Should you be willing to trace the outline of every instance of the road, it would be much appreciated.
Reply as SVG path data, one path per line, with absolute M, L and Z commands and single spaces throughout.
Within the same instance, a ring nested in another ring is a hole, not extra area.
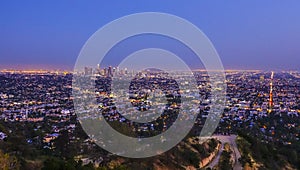
M 238 160 L 241 156 L 241 155 L 238 149 L 237 145 L 235 141 L 237 136 L 235 135 L 226 136 L 220 135 L 215 135 L 211 137 L 218 139 L 220 142 L 221 140 L 221 146 L 219 151 L 217 155 L 214 159 L 207 167 L 208 167 L 212 168 L 218 164 L 219 160 L 221 154 L 225 143 L 229 143 L 233 152 L 235 163 L 234 161 L 233 169 L 236 170 L 242 170 L 242 166 Z
M 208 163 L 210 164 L 206 166 L 212 168 L 217 165 L 221 154 L 224 147 L 224 143 L 222 142 L 219 150 L 217 155 L 215 157 L 211 163 Z

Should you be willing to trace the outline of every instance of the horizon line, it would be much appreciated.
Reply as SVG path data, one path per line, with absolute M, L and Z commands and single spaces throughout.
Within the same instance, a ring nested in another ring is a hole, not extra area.
M 0 69 L 0 72 L 34 72 L 66 72 L 70 73 L 74 72 L 74 70 L 66 69 L 57 68 L 53 69 L 43 69 L 39 68 L 35 69 L 26 69 L 4 68 L 5 69 Z M 242 71 L 250 71 L 259 72 L 270 72 L 275 71 L 273 72 L 284 71 L 300 71 L 300 70 L 292 69 L 287 70 L 287 69 L 253 69 L 224 69 L 225 72 Z M 191 69 L 191 71 L 207 71 L 207 69 L 199 68 L 197 69 Z

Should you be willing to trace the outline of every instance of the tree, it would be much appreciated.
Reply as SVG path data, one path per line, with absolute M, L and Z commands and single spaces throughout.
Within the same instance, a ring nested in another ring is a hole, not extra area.
M 56 158 L 49 158 L 45 160 L 44 163 L 44 168 L 43 166 L 42 170 L 56 170 L 63 169 L 64 165 L 64 161 Z
M 10 156 L 9 154 L 1 152 L 3 151 L 1 149 L 0 152 L 0 169 L 3 170 L 12 170 L 10 169 L 18 170 L 20 167 L 20 165 L 16 157 L 14 156 Z

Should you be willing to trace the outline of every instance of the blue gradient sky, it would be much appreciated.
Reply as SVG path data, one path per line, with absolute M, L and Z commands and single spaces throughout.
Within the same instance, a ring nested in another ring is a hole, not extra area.
M 210 39 L 217 50 L 224 65 L 225 69 L 253 69 L 276 70 L 299 70 L 300 56 L 300 1 L 295 0 L 285 1 L 268 0 L 234 1 L 221 0 L 217 1 L 201 1 L 197 0 L 189 1 L 160 0 L 142 1 L 138 0 L 124 1 L 72 1 L 13 1 L 7 1 L 0 1 L 0 69 L 9 68 L 20 68 L 27 69 L 32 68 L 39 69 L 37 68 L 51 69 L 55 68 L 64 69 L 72 69 L 81 48 L 89 37 L 99 28 L 113 20 L 126 15 L 139 12 L 163 12 L 173 14 L 186 19 L 198 26 Z

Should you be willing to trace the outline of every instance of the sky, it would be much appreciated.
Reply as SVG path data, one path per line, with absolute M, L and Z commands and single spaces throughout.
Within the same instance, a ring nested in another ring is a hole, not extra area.
M 232 1 L 222 0 L 212 0 L 208 1 L 196 0 L 187 1 L 179 0 L 155 0 L 147 1 L 135 0 L 125 1 L 121 0 L 97 1 L 26 1 L 7 1 L 0 1 L 0 69 L 53 69 L 72 70 L 81 49 L 90 36 L 107 23 L 126 15 L 142 12 L 160 12 L 172 14 L 188 20 L 202 30 L 214 45 L 220 57 L 225 69 L 250 69 L 273 70 L 300 70 L 300 1 L 296 0 L 283 1 L 271 0 Z M 136 38 L 135 40 L 125 46 L 129 48 L 139 45 L 143 39 Z M 117 61 L 124 51 L 120 50 L 115 52 Z M 176 43 L 170 42 L 169 48 L 177 49 Z M 108 59 L 108 64 L 114 64 L 115 59 Z M 190 66 L 195 69 L 202 64 Z M 160 40 L 153 38 L 153 44 Z

